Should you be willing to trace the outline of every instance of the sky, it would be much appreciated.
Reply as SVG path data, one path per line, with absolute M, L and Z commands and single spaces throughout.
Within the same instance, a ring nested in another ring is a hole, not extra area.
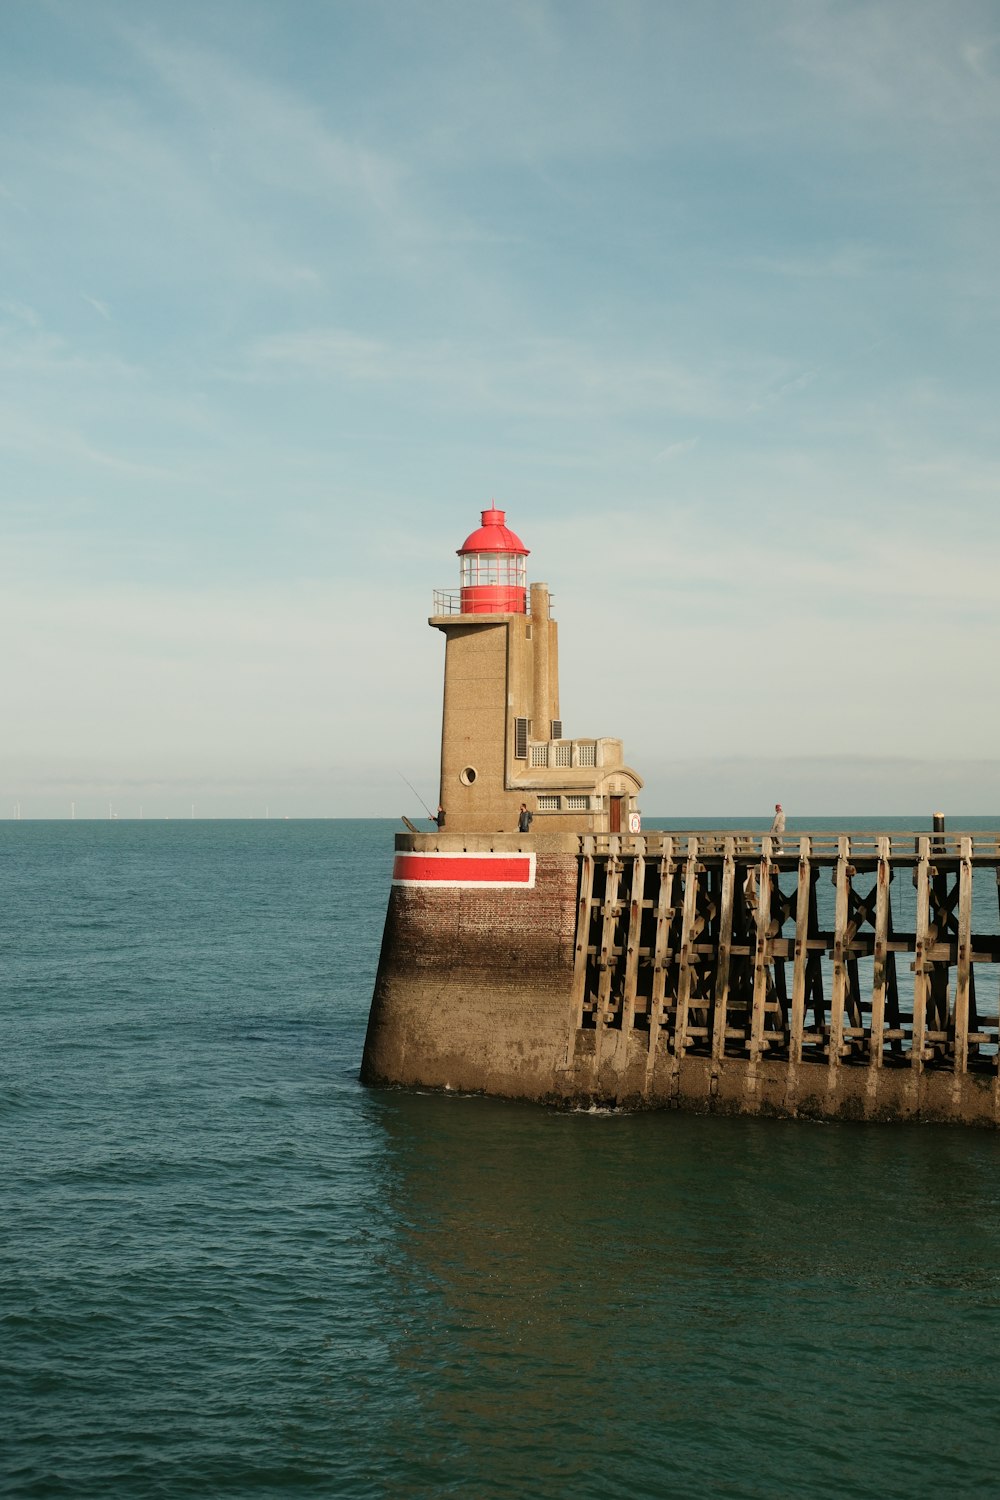
M 789 816 L 1000 812 L 997 559 L 1000 554 L 1000 8 L 989 0 L 388 0 L 2 0 L 0 45 L 0 816 L 396 816 L 436 805 L 444 638 L 426 625 L 434 589 L 457 587 L 457 549 L 493 500 L 530 549 L 529 577 L 549 583 L 560 628 L 561 707 L 566 734 L 622 736 L 648 816 L 763 816 L 781 799 Z

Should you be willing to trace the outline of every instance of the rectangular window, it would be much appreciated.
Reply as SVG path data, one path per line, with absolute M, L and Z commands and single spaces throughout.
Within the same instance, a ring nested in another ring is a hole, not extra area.
M 573 810 L 578 811 L 589 810 L 590 802 L 589 796 L 579 795 L 568 795 L 566 798 L 566 804 L 567 810 Z
M 536 744 L 531 746 L 531 754 L 530 758 L 532 767 L 543 767 L 548 765 L 548 746 L 544 744 Z
M 579 743 L 578 748 L 578 764 L 582 767 L 592 767 L 596 765 L 596 743 Z
M 550 738 L 556 740 L 563 739 L 563 734 L 562 721 L 558 719 L 551 721 L 551 731 Z
M 572 766 L 572 743 L 567 741 L 560 741 L 552 745 L 552 762 L 554 766 L 564 768 Z
M 514 724 L 514 759 L 525 760 L 527 756 L 528 722 L 527 718 L 516 717 Z
M 537 801 L 539 811 L 557 811 L 560 807 L 560 797 L 553 795 L 539 795 Z

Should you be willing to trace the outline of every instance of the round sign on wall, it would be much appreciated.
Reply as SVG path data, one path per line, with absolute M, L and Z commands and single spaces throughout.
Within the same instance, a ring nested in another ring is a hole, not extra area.
M 629 814 L 628 823 L 629 833 L 638 834 L 641 830 L 641 815 L 636 812 Z

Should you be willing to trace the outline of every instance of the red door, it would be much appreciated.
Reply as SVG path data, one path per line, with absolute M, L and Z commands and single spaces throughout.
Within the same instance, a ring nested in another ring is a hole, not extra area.
M 620 833 L 622 830 L 622 810 L 623 796 L 610 796 L 609 829 L 610 833 Z

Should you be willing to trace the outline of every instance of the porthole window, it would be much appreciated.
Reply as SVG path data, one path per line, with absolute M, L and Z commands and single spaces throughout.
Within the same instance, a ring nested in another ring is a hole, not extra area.
M 462 784 L 468 787 L 473 785 L 477 778 L 477 773 L 475 767 L 467 766 L 460 773 L 460 780 Z

